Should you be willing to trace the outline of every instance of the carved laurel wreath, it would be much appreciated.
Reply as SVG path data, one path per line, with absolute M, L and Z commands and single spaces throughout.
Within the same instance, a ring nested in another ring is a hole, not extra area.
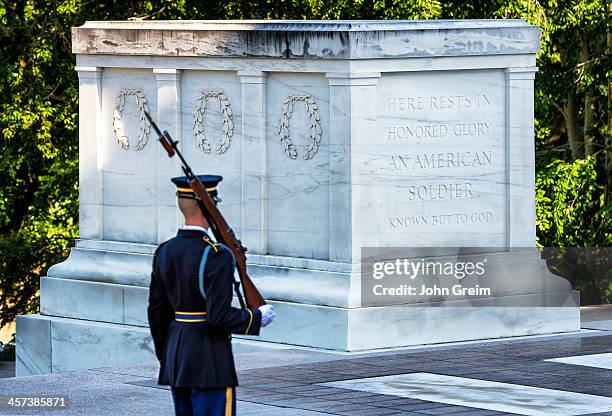
M 216 152 L 220 154 L 224 153 L 230 147 L 234 126 L 232 118 L 232 112 L 229 100 L 222 90 L 201 90 L 202 95 L 196 100 L 196 104 L 194 116 L 193 131 L 197 141 L 198 146 L 206 153 L 210 153 L 211 149 L 211 144 L 205 133 L 203 122 L 204 115 L 206 110 L 209 97 L 218 99 L 218 104 L 223 116 L 223 133 L 217 143 L 217 148 Z
M 135 96 L 136 98 L 140 121 L 139 126 L 139 131 L 137 137 L 136 149 L 140 150 L 146 145 L 150 130 L 150 123 L 146 117 L 144 112 L 149 112 L 148 102 L 144 94 L 139 89 L 122 89 L 116 99 L 112 123 L 115 136 L 123 149 L 126 150 L 129 148 L 129 140 L 123 129 L 122 120 L 122 114 L 125 104 L 127 96 Z
M 281 143 L 285 152 L 290 159 L 297 159 L 297 150 L 291 139 L 289 127 L 289 123 L 295 102 L 303 102 L 307 105 L 307 110 L 310 123 L 310 134 L 311 142 L 306 145 L 306 153 L 303 157 L 304 160 L 312 159 L 317 152 L 321 139 L 322 130 L 320 124 L 320 118 L 315 100 L 309 95 L 291 95 L 285 101 L 281 110 L 279 125 L 279 132 Z

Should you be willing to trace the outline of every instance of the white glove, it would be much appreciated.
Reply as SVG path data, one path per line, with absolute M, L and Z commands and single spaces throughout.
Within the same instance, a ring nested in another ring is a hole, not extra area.
M 268 304 L 265 304 L 257 308 L 261 311 L 262 315 L 261 323 L 261 327 L 265 327 L 271 323 L 274 320 L 275 316 L 274 308 L 273 306 Z

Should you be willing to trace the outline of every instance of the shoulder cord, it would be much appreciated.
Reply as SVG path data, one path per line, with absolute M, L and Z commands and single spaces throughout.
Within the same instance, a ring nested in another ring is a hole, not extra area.
M 210 244 L 205 249 L 202 256 L 200 263 L 198 277 L 199 290 L 203 298 L 206 300 L 206 297 L 204 287 L 204 273 L 208 256 L 212 247 Z M 240 281 L 236 280 L 233 275 L 234 279 L 234 290 L 237 296 L 242 309 L 246 309 L 244 299 L 240 291 Z M 228 247 L 221 243 L 217 243 L 216 246 L 220 247 L 230 253 L 232 260 L 232 275 L 236 268 L 236 262 L 235 257 L 233 253 Z

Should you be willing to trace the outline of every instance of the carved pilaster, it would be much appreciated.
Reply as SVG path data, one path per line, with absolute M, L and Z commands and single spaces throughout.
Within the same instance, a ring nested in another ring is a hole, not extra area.
M 183 225 L 183 218 L 180 214 L 176 202 L 175 189 L 168 176 L 169 171 L 178 176 L 182 174 L 179 162 L 176 157 L 169 159 L 167 154 L 157 142 L 155 138 L 151 144 L 156 146 L 157 164 L 155 171 L 157 178 L 157 197 L 158 201 L 157 216 L 157 242 L 161 243 L 174 235 L 177 228 Z M 175 69 L 153 69 L 157 82 L 157 108 L 156 121 L 161 130 L 167 130 L 172 138 L 179 141 L 179 148 L 181 141 L 181 119 L 180 115 L 181 103 L 180 96 L 181 70 Z M 172 166 L 169 170 L 168 165 Z
M 266 73 L 258 71 L 239 71 L 242 88 L 242 207 L 242 230 L 241 237 L 243 241 L 248 241 L 249 253 L 266 254 L 268 247 L 267 225 L 266 156 L 267 149 L 266 118 Z
M 377 132 L 377 84 L 381 73 L 327 73 L 330 89 L 330 193 L 329 202 L 330 246 L 329 258 L 333 261 L 352 262 L 360 247 L 352 247 L 353 221 L 353 198 L 351 187 L 351 156 L 353 144 L 370 142 Z
M 509 68 L 505 70 L 506 88 L 506 134 L 507 158 L 506 162 L 508 186 L 508 247 L 535 247 L 536 232 L 535 227 L 536 218 L 534 189 L 535 177 L 534 106 L 534 80 L 537 67 L 527 67 L 525 68 Z
M 79 82 L 79 195 L 80 200 L 79 213 L 79 233 L 81 239 L 102 239 L 102 196 L 100 158 L 101 148 L 101 105 L 102 67 L 78 67 L 74 68 L 78 72 Z

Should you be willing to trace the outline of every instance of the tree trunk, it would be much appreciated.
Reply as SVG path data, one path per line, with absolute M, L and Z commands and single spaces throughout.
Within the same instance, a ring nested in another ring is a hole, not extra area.
M 585 90 L 584 105 L 583 130 L 584 144 L 584 154 L 587 156 L 592 155 L 596 152 L 595 145 L 595 134 L 596 128 L 595 107 L 596 103 L 595 98 L 595 92 L 592 85 L 587 85 Z M 581 49 L 581 61 L 583 65 L 583 70 L 585 75 L 589 74 L 591 68 L 588 39 L 582 40 Z
M 568 139 L 568 144 L 569 142 L 572 158 L 574 160 L 583 158 L 583 146 L 579 126 L 577 100 L 575 87 L 573 84 L 568 91 L 565 105 L 564 106 L 564 114 Z
M 567 137 L 572 159 L 574 160 L 583 158 L 583 146 L 581 134 L 582 132 L 579 126 L 579 120 L 576 89 L 575 83 L 573 82 L 568 87 L 562 113 L 565 119 Z M 562 47 L 559 48 L 560 60 L 563 67 L 568 69 L 573 66 L 569 51 Z

